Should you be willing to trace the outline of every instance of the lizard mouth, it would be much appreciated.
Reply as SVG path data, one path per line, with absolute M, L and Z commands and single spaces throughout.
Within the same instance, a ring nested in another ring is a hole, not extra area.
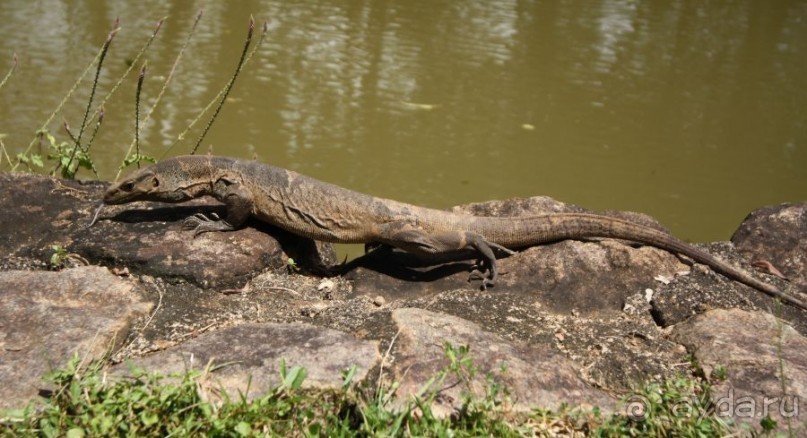
M 136 193 L 126 192 L 121 191 L 113 187 L 107 191 L 104 195 L 103 199 L 103 203 L 110 205 L 122 204 L 136 199 Z
M 123 181 L 110 187 L 105 193 L 103 197 L 103 202 L 106 204 L 120 204 L 130 202 L 136 200 L 141 199 L 143 194 L 142 192 L 133 181 L 129 180 L 127 181 Z

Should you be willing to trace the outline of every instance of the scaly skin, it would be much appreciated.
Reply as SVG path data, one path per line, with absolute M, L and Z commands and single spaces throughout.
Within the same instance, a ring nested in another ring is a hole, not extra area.
M 664 232 L 613 217 L 579 213 L 566 213 L 509 218 L 462 215 L 365 195 L 290 171 L 257 162 L 223 157 L 193 155 L 172 158 L 135 172 L 109 189 L 104 196 L 104 204 L 121 204 L 137 201 L 181 202 L 203 196 L 212 196 L 225 204 L 227 212 L 225 219 L 215 220 L 200 214 L 186 219 L 184 226 L 196 234 L 212 231 L 229 231 L 239 228 L 251 216 L 301 236 L 334 243 L 363 243 L 384 244 L 417 254 L 425 255 L 472 250 L 477 252 L 490 271 L 482 287 L 494 284 L 496 277 L 496 251 L 512 254 L 514 249 L 567 239 L 596 238 L 618 238 L 646 244 L 689 257 L 728 277 L 807 310 L 807 304 L 731 265 Z

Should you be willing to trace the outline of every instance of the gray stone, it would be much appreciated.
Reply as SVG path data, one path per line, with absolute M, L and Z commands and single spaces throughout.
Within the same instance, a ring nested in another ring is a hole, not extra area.
M 401 383 L 396 393 L 401 401 L 409 399 L 414 395 L 422 395 L 423 385 L 449 364 L 444 352 L 443 342 L 449 342 L 455 347 L 468 346 L 470 354 L 479 372 L 466 386 L 455 375 L 449 375 L 441 387 L 432 388 L 439 391 L 439 396 L 435 398 L 433 409 L 439 415 L 448 415 L 461 407 L 463 392 L 469 392 L 477 397 L 485 397 L 486 375 L 490 375 L 510 391 L 511 408 L 516 411 L 528 411 L 536 406 L 557 410 L 562 403 L 585 407 L 598 406 L 607 412 L 613 408 L 614 402 L 606 393 L 588 386 L 580 377 L 573 364 L 549 347 L 540 344 L 526 345 L 517 345 L 481 329 L 478 325 L 463 319 L 420 309 L 403 308 L 393 311 L 392 318 L 400 329 L 394 351 L 394 360 L 391 366 L 391 380 Z
M 782 204 L 759 209 L 749 214 L 734 234 L 731 239 L 739 251 L 747 259 L 770 264 L 782 273 L 803 291 L 807 291 L 807 202 L 798 204 Z
M 147 314 L 154 304 L 143 300 L 132 282 L 115 277 L 105 268 L 88 266 L 56 272 L 38 272 L 16 271 L 0 272 L 0 386 L 0 408 L 18 408 L 35 398 L 39 389 L 45 386 L 41 378 L 47 371 L 64 366 L 75 353 L 86 362 L 101 359 L 125 339 L 134 320 Z
M 739 308 L 747 310 L 762 309 L 776 314 L 790 324 L 801 333 L 807 334 L 807 312 L 792 305 L 785 305 L 766 294 L 716 273 L 704 265 L 696 265 L 689 274 L 678 277 L 668 284 L 659 283 L 654 289 L 652 305 L 654 317 L 659 325 L 666 327 L 677 324 L 705 311 L 717 308 Z M 764 275 L 748 262 L 740 257 L 731 242 L 717 242 L 701 246 L 710 253 L 740 268 L 790 294 L 798 294 L 794 287 L 786 281 L 772 275 Z
M 285 359 L 287 369 L 297 366 L 304 367 L 308 371 L 303 387 L 340 388 L 343 382 L 343 372 L 356 365 L 355 382 L 363 380 L 369 369 L 376 365 L 380 358 L 377 341 L 362 341 L 342 332 L 301 323 L 283 324 L 268 323 L 264 324 L 248 323 L 203 334 L 168 350 L 156 353 L 143 358 L 132 359 L 126 366 L 117 366 L 112 373 L 119 376 L 129 374 L 129 364 L 137 368 L 166 375 L 183 373 L 190 370 L 213 370 L 200 382 L 202 395 L 212 401 L 221 401 L 222 389 L 231 400 L 238 400 L 241 393 L 249 400 L 260 397 L 280 384 L 280 360 Z
M 718 415 L 729 417 L 735 421 L 759 429 L 761 419 L 768 415 L 777 422 L 779 431 L 802 437 L 807 433 L 807 368 L 807 339 L 781 320 L 766 312 L 750 312 L 736 309 L 726 310 L 721 309 L 707 312 L 674 327 L 671 337 L 688 348 L 713 383 L 712 398 Z M 717 377 L 719 367 L 726 371 L 725 381 Z

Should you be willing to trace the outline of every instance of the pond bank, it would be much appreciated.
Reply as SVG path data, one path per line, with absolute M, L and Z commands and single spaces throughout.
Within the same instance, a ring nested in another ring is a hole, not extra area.
M 700 266 L 691 267 L 672 254 L 650 247 L 635 247 L 615 240 L 567 241 L 531 248 L 500 261 L 500 283 L 484 292 L 468 281 L 469 263 L 461 261 L 437 266 L 400 266 L 408 259 L 395 254 L 372 253 L 342 268 L 343 276 L 320 276 L 335 262 L 332 249 L 257 223 L 232 233 L 206 233 L 194 239 L 181 229 L 181 220 L 189 214 L 217 209 L 216 204 L 199 201 L 179 206 L 140 204 L 105 209 L 97 225 L 86 228 L 107 183 L 66 181 L 30 175 L 0 173 L 0 198 L 6 209 L 0 217 L 0 291 L 3 343 L 1 408 L 19 407 L 37 395 L 43 372 L 65 363 L 75 351 L 89 360 L 109 356 L 113 374 L 127 358 L 149 369 L 170 372 L 188 366 L 203 368 L 210 362 L 237 363 L 213 374 L 233 394 L 251 377 L 254 396 L 276 383 L 280 357 L 309 369 L 308 385 L 340 385 L 342 370 L 356 364 L 357 378 L 400 382 L 398 396 L 408 397 L 445 364 L 443 341 L 469 346 L 482 380 L 488 371 L 513 391 L 514 409 L 524 410 L 536 405 L 552 409 L 563 403 L 600 406 L 606 412 L 620 409 L 615 396 L 629 394 L 633 384 L 683 373 L 711 375 L 721 368 L 715 397 L 750 400 L 807 396 L 807 362 L 802 353 L 807 345 L 807 315 Z M 791 282 L 754 272 L 786 291 L 805 283 L 807 204 L 771 207 L 755 211 L 735 234 L 734 241 L 705 244 L 701 247 L 751 272 L 753 259 L 782 272 Z M 464 206 L 463 210 L 520 214 L 581 209 L 539 197 Z M 448 414 L 460 399 L 454 387 L 435 403 Z M 749 419 L 733 408 L 733 418 L 759 426 L 759 418 Z M 769 412 L 780 426 L 793 418 Z

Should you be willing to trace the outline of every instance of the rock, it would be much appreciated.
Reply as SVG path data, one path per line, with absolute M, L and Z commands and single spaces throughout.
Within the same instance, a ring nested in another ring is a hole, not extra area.
M 269 323 L 265 324 L 248 323 L 204 334 L 168 350 L 130 361 L 131 366 L 163 375 L 180 374 L 190 370 L 212 370 L 201 382 L 201 392 L 208 400 L 222 402 L 222 389 L 231 400 L 237 400 L 242 393 L 250 400 L 260 397 L 280 384 L 280 360 L 285 359 L 287 370 L 295 366 L 304 367 L 307 372 L 303 387 L 340 388 L 343 383 L 343 372 L 356 365 L 355 382 L 363 380 L 369 370 L 379 362 L 378 342 L 360 340 L 341 332 L 300 323 L 286 324 Z M 129 367 L 120 365 L 112 371 L 115 376 L 129 375 Z
M 367 313 L 364 309 L 374 308 L 370 303 L 346 308 L 344 300 L 349 286 L 346 281 L 338 278 L 333 279 L 333 289 L 328 292 L 319 290 L 321 279 L 306 275 L 279 273 L 269 271 L 254 277 L 244 288 L 224 290 L 217 288 L 201 288 L 190 283 L 168 283 L 159 278 L 140 277 L 145 295 L 159 305 L 145 328 L 136 327 L 126 348 L 113 355 L 112 360 L 116 362 L 162 350 L 177 345 L 202 334 L 245 323 L 284 322 L 309 322 L 352 333 L 351 329 L 344 329 L 343 321 L 348 320 L 356 326 L 366 322 Z
M 688 275 L 679 276 L 668 284 L 658 283 L 654 291 L 652 303 L 652 312 L 658 324 L 663 327 L 671 326 L 687 320 L 691 317 L 711 309 L 722 308 L 739 308 L 747 310 L 763 309 L 776 314 L 787 321 L 802 334 L 807 334 L 807 312 L 792 305 L 785 305 L 766 294 L 716 273 L 704 265 L 696 265 Z M 701 246 L 707 251 L 728 262 L 750 273 L 788 293 L 796 293 L 787 282 L 775 276 L 761 274 L 751 265 L 740 257 L 731 242 L 719 242 Z
M 671 338 L 687 347 L 713 384 L 711 397 L 718 415 L 729 417 L 737 423 L 745 423 L 759 430 L 760 421 L 767 415 L 778 423 L 778 431 L 793 436 L 804 436 L 807 432 L 807 414 L 802 403 L 807 397 L 807 339 L 785 323 L 767 312 L 750 312 L 736 309 L 722 310 L 709 311 L 674 327 Z M 718 377 L 725 372 L 725 378 Z
M 448 342 L 456 348 L 467 345 L 474 364 L 479 372 L 466 385 L 454 375 L 448 375 L 441 387 L 433 388 L 439 391 L 439 396 L 435 398 L 433 408 L 437 415 L 449 415 L 461 408 L 464 391 L 469 391 L 479 399 L 485 396 L 486 375 L 491 374 L 494 380 L 509 390 L 514 411 L 528 411 L 536 405 L 549 409 L 559 409 L 562 403 L 583 406 L 598 406 L 608 413 L 613 408 L 614 402 L 606 393 L 587 386 L 579 376 L 573 365 L 561 355 L 544 345 L 516 345 L 483 330 L 476 324 L 459 318 L 420 309 L 403 308 L 393 311 L 392 318 L 401 331 L 394 346 L 394 360 L 391 366 L 392 380 L 400 383 L 396 394 L 401 401 L 422 393 L 423 385 L 450 364 L 444 353 L 443 343 Z
M 290 257 L 303 267 L 317 272 L 334 263 L 335 257 L 331 244 L 321 244 L 286 233 L 258 222 L 250 222 L 248 227 L 229 233 L 206 233 L 194 238 L 190 232 L 182 230 L 181 223 L 186 217 L 199 212 L 224 214 L 221 205 L 208 199 L 194 200 L 183 204 L 139 203 L 105 207 L 98 222 L 92 228 L 86 228 L 108 184 L 99 182 L 82 182 L 3 172 L 0 176 L 0 205 L 14 205 L 0 216 L 0 229 L 20 231 L 6 234 L 0 240 L 0 251 L 8 257 L 20 257 L 47 263 L 53 253 L 52 245 L 59 245 L 72 254 L 77 254 L 92 263 L 115 267 L 127 267 L 134 273 L 156 276 L 172 281 L 188 281 L 200 286 L 240 287 L 251 277 L 267 269 L 285 267 Z
M 782 204 L 759 209 L 749 214 L 734 234 L 731 239 L 741 254 L 749 260 L 769 263 L 782 273 L 802 291 L 807 291 L 807 202 L 798 204 Z
M 687 361 L 683 353 L 676 350 L 676 344 L 667 340 L 662 330 L 656 325 L 649 312 L 627 314 L 623 312 L 605 311 L 595 315 L 559 315 L 543 306 L 539 298 L 530 300 L 518 294 L 487 291 L 460 290 L 443 292 L 431 297 L 404 302 L 395 307 L 420 308 L 439 314 L 449 315 L 478 324 L 479 328 L 517 345 L 539 345 L 561 354 L 573 363 L 588 384 L 618 394 L 631 389 L 637 382 L 647 380 L 649 375 L 658 380 L 680 374 L 682 368 L 676 364 Z M 398 331 L 396 326 L 385 331 L 384 337 L 389 340 Z M 384 331 L 375 327 L 373 333 Z
M 35 397 L 45 384 L 40 377 L 51 369 L 64 366 L 75 353 L 86 362 L 102 359 L 111 350 L 116 349 L 126 337 L 134 320 L 148 314 L 154 304 L 143 299 L 133 283 L 114 276 L 105 268 L 88 266 L 56 272 L 37 272 L 15 271 L 0 272 L 0 375 L 0 408 L 19 408 Z

